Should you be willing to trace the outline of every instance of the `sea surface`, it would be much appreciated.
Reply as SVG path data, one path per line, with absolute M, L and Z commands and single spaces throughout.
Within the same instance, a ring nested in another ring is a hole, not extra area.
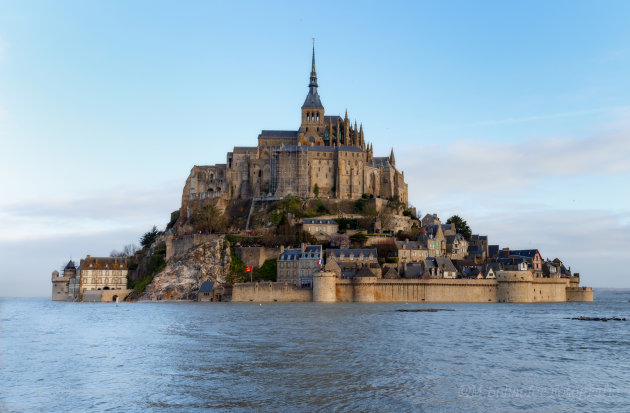
M 119 303 L 66 303 L 40 299 L 0 299 L 0 412 L 75 412 L 98 411 L 128 412 L 263 411 L 356 411 L 393 412 L 416 411 L 523 411 L 557 412 L 630 411 L 630 321 L 593 322 L 567 319 L 576 316 L 630 317 L 630 292 L 596 292 L 595 303 L 521 304 L 410 304 L 222 303 Z M 400 309 L 437 308 L 454 310 L 439 312 L 396 312 Z

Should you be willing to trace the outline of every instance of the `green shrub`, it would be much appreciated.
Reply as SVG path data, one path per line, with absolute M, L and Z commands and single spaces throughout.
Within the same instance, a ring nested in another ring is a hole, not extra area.
M 254 275 L 254 280 L 263 280 L 275 282 L 277 278 L 277 259 L 270 259 L 265 261 L 261 267 L 255 270 Z

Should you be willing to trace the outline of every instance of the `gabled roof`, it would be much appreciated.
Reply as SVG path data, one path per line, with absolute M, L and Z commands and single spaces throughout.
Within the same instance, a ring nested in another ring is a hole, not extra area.
M 369 268 L 364 266 L 355 274 L 355 277 L 375 277 L 375 275 Z
M 214 281 L 206 281 L 202 283 L 202 284 L 199 291 L 200 293 L 205 292 L 212 292 L 213 287 L 214 285 Z
M 327 249 L 326 254 L 327 258 L 332 255 L 339 257 L 342 253 L 346 256 L 352 254 L 355 256 L 359 256 L 362 252 L 364 256 L 368 256 L 370 254 L 377 256 L 377 249 Z
M 400 278 L 400 277 L 397 271 L 393 268 L 389 268 L 389 269 L 383 276 L 384 279 L 396 279 Z

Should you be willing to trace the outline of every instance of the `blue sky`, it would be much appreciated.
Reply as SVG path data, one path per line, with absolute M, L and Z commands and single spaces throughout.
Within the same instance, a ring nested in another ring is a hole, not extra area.
M 315 36 L 320 92 L 327 114 L 342 114 L 347 107 L 350 118 L 361 122 L 378 155 L 395 148 L 398 166 L 404 169 L 410 188 L 410 202 L 423 212 L 435 212 L 444 218 L 456 213 L 466 218 L 475 232 L 489 235 L 491 242 L 518 248 L 540 248 L 543 257 L 560 257 L 583 275 L 583 283 L 599 287 L 630 287 L 623 263 L 630 249 L 630 57 L 629 2 L 532 1 L 522 2 L 322 2 L 298 5 L 293 2 L 5 1 L 0 4 L 0 257 L 0 295 L 49 295 L 49 273 L 71 257 L 103 255 L 134 241 L 154 224 L 163 227 L 180 202 L 183 184 L 192 166 L 223 162 L 230 147 L 254 145 L 260 129 L 295 129 L 309 80 L 311 38 Z

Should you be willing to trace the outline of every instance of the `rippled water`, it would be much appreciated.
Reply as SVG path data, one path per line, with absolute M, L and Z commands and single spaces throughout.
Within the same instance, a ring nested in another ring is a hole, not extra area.
M 40 299 L 4 299 L 0 301 L 0 411 L 198 411 L 207 409 L 274 411 L 350 410 L 355 411 L 504 411 L 523 410 L 546 411 L 630 411 L 630 322 L 590 322 L 565 319 L 580 315 L 630 317 L 630 293 L 603 293 L 596 294 L 596 303 L 530 304 L 324 304 L 150 303 L 101 304 L 97 303 L 61 303 Z M 432 313 L 402 313 L 395 309 L 431 307 L 456 310 Z

